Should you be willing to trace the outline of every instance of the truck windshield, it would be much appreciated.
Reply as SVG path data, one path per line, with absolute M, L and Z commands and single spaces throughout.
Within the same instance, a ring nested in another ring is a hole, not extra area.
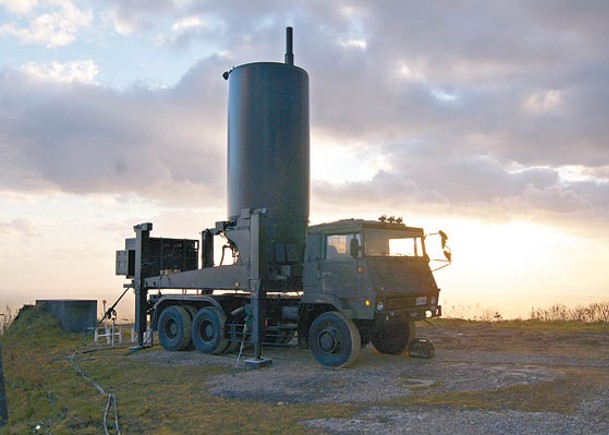
M 370 229 L 364 229 L 364 251 L 366 256 L 400 256 L 421 257 L 425 255 L 422 238 L 410 232 L 394 230 Z

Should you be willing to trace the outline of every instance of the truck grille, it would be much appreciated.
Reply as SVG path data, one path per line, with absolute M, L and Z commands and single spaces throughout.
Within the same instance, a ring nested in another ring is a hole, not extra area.
M 416 306 L 416 296 L 390 296 L 386 298 L 386 310 L 400 310 L 404 309 L 413 308 Z

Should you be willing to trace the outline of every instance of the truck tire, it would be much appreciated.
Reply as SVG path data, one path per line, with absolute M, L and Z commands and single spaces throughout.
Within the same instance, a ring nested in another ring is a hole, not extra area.
M 325 312 L 317 317 L 312 323 L 309 332 L 309 339 L 310 347 L 315 358 L 321 365 L 336 367 L 344 367 L 353 363 L 358 357 L 361 347 L 361 339 L 359 331 L 353 321 L 347 318 L 342 314 L 338 312 Z
M 414 322 L 404 323 L 386 324 L 376 330 L 372 337 L 372 343 L 376 350 L 381 353 L 394 355 L 402 353 L 414 337 L 414 333 L 415 329 Z
M 194 317 L 198 309 L 193 306 L 189 305 L 183 305 L 184 308 L 190 313 L 191 317 L 191 319 L 194 319 Z
M 187 349 L 191 342 L 191 324 L 192 322 L 190 314 L 184 307 L 178 306 L 169 306 L 162 311 L 159 317 L 157 329 L 160 343 L 165 350 L 172 351 L 179 351 Z
M 208 306 L 200 309 L 196 314 L 192 323 L 192 339 L 195 349 L 206 354 L 221 354 L 228 348 L 229 340 L 225 337 L 226 317 L 221 310 L 216 307 Z

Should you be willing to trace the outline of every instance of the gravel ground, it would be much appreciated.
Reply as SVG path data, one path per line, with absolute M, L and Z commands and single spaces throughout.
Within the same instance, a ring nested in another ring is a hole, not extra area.
M 419 390 L 481 392 L 519 385 L 528 385 L 560 379 L 571 369 L 609 369 L 609 337 L 600 333 L 554 333 L 491 328 L 482 326 L 448 331 L 435 328 L 419 328 L 417 335 L 429 337 L 435 342 L 436 356 L 430 360 L 378 354 L 372 347 L 365 348 L 353 368 L 336 369 L 318 366 L 308 350 L 265 347 L 265 356 L 274 360 L 270 367 L 254 370 L 247 370 L 242 361 L 249 357 L 247 348 L 238 364 L 236 354 L 212 356 L 191 352 L 172 353 L 163 351 L 144 352 L 133 357 L 159 364 L 224 366 L 231 369 L 229 374 L 214 376 L 207 385 L 208 391 L 221 397 L 259 401 L 284 406 L 299 403 L 354 403 L 361 406 L 360 412 L 351 419 L 321 419 L 300 422 L 305 426 L 329 433 L 360 433 L 393 434 L 397 433 L 472 434 L 609 434 L 609 385 L 605 384 L 586 393 L 575 414 L 540 412 L 465 410 L 447 406 L 403 407 L 382 404 L 388 399 L 407 396 Z
M 509 411 L 500 412 L 490 411 L 468 411 L 445 409 L 432 411 L 421 409 L 398 410 L 381 407 L 373 407 L 353 419 L 337 419 L 315 420 L 306 422 L 307 426 L 333 433 L 418 434 L 437 434 L 441 435 L 464 434 L 585 434 L 596 435 L 609 433 L 609 425 L 605 422 L 596 422 L 585 416 L 569 416 L 553 413 L 532 413 Z

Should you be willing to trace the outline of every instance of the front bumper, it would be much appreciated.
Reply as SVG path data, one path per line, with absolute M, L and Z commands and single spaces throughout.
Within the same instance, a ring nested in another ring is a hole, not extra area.
M 375 316 L 374 314 L 375 321 L 388 323 L 413 321 L 422 320 L 428 318 L 440 317 L 442 314 L 442 306 L 438 305 L 436 306 L 426 305 L 406 307 L 393 307 L 389 305 L 387 306 L 383 306 L 382 310 L 375 309 Z

